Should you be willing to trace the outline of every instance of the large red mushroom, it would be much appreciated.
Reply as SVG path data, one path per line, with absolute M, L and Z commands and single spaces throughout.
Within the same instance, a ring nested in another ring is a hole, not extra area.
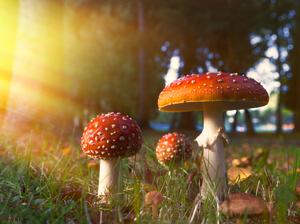
M 140 150 L 142 143 L 142 136 L 141 131 L 137 123 L 131 118 L 129 116 L 118 113 L 110 112 L 112 113 L 103 114 L 99 115 L 88 123 L 84 130 L 81 141 L 82 150 L 90 157 L 100 159 L 99 179 L 98 196 L 104 196 L 115 191 L 116 186 L 118 186 L 119 170 L 119 163 L 121 158 L 135 155 Z
M 210 191 L 214 196 L 218 196 L 219 200 L 223 199 L 227 188 L 225 162 L 224 146 L 229 142 L 224 132 L 223 121 L 223 115 L 225 111 L 258 107 L 266 105 L 269 99 L 268 94 L 262 85 L 256 81 L 236 73 L 215 72 L 213 73 L 188 75 L 176 80 L 169 85 L 165 87 L 159 96 L 158 105 L 160 111 L 171 112 L 203 111 L 204 123 L 204 128 L 202 132 L 196 139 L 199 146 L 203 148 L 203 169 L 202 171 L 204 179 L 201 190 L 201 195 L 205 198 Z

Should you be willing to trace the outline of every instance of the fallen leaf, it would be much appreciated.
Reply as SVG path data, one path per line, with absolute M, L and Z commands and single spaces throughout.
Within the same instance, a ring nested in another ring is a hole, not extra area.
M 239 159 L 233 159 L 231 163 L 233 167 L 235 167 L 239 166 L 241 162 L 240 161 Z
M 232 166 L 237 167 L 246 167 L 250 165 L 251 163 L 251 158 L 249 157 L 243 156 L 245 157 L 241 157 L 240 159 L 233 159 L 231 163 L 232 163 Z
M 252 175 L 252 171 L 251 168 L 244 168 L 236 167 L 232 167 L 228 169 L 227 173 L 228 179 L 230 184 L 236 184 L 246 179 Z
M 70 154 L 72 150 L 71 147 L 67 147 L 63 148 L 62 152 L 63 156 L 66 156 Z

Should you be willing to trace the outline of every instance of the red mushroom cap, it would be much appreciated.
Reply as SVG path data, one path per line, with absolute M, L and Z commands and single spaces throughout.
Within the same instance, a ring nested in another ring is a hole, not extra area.
M 269 100 L 268 94 L 262 85 L 253 79 L 241 75 L 237 75 L 237 73 L 231 73 L 218 72 L 212 73 L 187 75 L 171 83 L 170 85 L 166 86 L 160 94 L 158 101 L 159 110 L 169 112 L 180 112 L 187 111 L 202 110 L 204 105 L 213 104 L 224 110 L 229 110 L 250 108 L 263 106 L 267 104 Z
M 173 133 L 169 133 L 162 136 L 158 142 L 156 149 L 156 154 L 158 161 L 164 164 L 166 164 L 172 161 L 173 162 L 178 162 L 190 158 L 192 154 L 192 149 L 190 141 L 186 138 L 184 134 L 180 134 L 180 133 L 175 132 Z
M 117 113 L 111 112 L 112 113 L 103 114 L 99 115 L 88 123 L 84 130 L 81 141 L 82 150 L 89 156 L 93 158 L 107 159 L 119 157 L 126 157 L 131 156 L 135 154 L 140 150 L 142 143 L 142 136 L 141 131 L 137 123 L 133 119 L 126 115 L 122 115 L 121 113 Z

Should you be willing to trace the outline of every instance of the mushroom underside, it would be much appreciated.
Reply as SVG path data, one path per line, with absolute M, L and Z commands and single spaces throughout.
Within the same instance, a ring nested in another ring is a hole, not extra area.
M 260 107 L 266 104 L 265 103 L 265 102 L 252 101 L 246 100 L 248 101 L 238 100 L 214 100 L 216 101 L 199 102 L 195 102 L 191 101 L 187 102 L 181 102 L 170 104 L 165 105 L 160 107 L 160 111 L 167 112 L 179 112 L 198 111 L 202 111 L 204 107 L 208 107 L 213 105 L 215 108 L 219 108 L 223 110 L 223 111 L 230 110 L 246 109 L 251 108 Z

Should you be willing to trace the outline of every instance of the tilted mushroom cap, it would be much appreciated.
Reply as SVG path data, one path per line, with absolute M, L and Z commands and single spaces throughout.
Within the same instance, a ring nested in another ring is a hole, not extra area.
M 192 153 L 192 149 L 190 141 L 186 138 L 184 134 L 180 134 L 180 133 L 175 132 L 173 133 L 169 133 L 162 136 L 158 142 L 156 149 L 156 154 L 158 161 L 164 164 L 165 164 L 172 161 L 176 162 L 182 160 L 184 160 L 190 158 Z
M 264 214 L 268 212 L 268 209 L 266 203 L 261 199 L 255 196 L 249 194 L 243 193 L 233 193 L 229 195 L 229 198 L 220 205 L 220 209 L 223 214 L 231 216 L 241 216 L 245 214 L 246 214 L 250 216 L 255 216 Z
M 118 113 L 110 112 L 112 113 L 103 114 L 99 115 L 88 123 L 84 130 L 81 141 L 82 150 L 89 156 L 93 158 L 107 159 L 111 158 L 131 156 L 135 154 L 140 150 L 142 143 L 142 136 L 140 128 L 134 120 L 128 116 Z
M 202 110 L 204 105 L 208 105 L 212 104 L 224 110 L 231 110 L 251 108 L 263 106 L 267 104 L 269 100 L 268 94 L 262 85 L 253 79 L 241 75 L 237 75 L 237 73 L 231 73 L 217 72 L 215 73 L 207 73 L 200 75 L 199 74 L 187 75 L 174 81 L 163 89 L 159 96 L 158 103 L 159 110 L 167 112 L 178 112 Z

